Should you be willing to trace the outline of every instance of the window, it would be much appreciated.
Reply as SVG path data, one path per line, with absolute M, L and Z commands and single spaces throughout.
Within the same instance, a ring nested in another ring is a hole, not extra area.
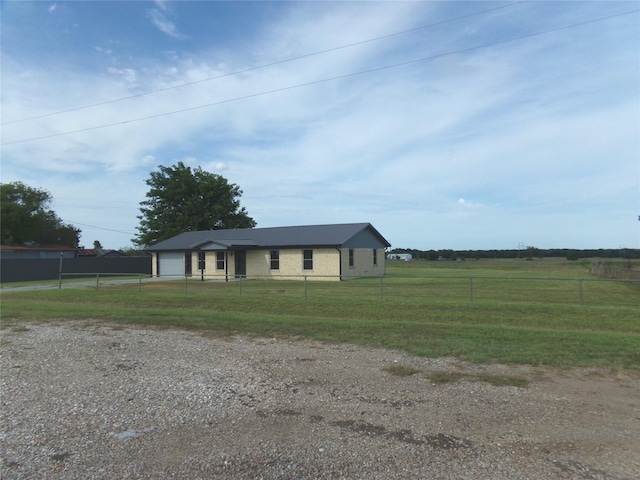
M 378 264 L 377 259 L 377 249 L 373 249 L 373 264 L 374 266 Z
M 199 251 L 198 254 L 198 269 L 202 271 L 205 270 L 206 262 L 206 253 L 203 251 Z
M 303 269 L 306 270 L 313 270 L 313 250 L 303 250 Z
M 349 267 L 352 268 L 354 267 L 354 249 L 349 249 L 348 253 L 349 255 Z
M 223 251 L 220 251 L 216 252 L 216 269 L 219 270 L 224 270 L 225 268 L 225 252 Z
M 270 269 L 273 270 L 279 270 L 279 250 L 271 250 L 270 253 Z
M 184 262 L 184 267 L 185 275 L 191 275 L 192 273 L 192 259 L 191 252 L 185 252 L 184 257 L 185 261 Z

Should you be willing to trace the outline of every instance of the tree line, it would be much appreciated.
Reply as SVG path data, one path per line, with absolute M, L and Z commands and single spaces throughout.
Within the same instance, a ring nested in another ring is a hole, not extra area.
M 422 250 L 407 248 L 396 248 L 387 253 L 410 253 L 413 258 L 432 261 L 441 260 L 492 259 L 530 259 L 548 257 L 565 258 L 569 260 L 578 260 L 582 258 L 609 258 L 640 259 L 640 249 L 619 248 L 615 249 L 570 249 L 566 248 L 546 249 L 541 249 L 533 247 L 528 247 L 524 249 L 506 249 L 500 250 L 496 249 L 484 250 L 453 250 L 449 249 L 435 250 Z

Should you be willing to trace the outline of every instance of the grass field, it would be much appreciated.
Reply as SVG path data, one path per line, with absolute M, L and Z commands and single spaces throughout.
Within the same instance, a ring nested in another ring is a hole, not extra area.
M 331 282 L 266 281 L 223 282 L 177 281 L 145 283 L 139 292 L 137 285 L 128 285 L 7 292 L 2 295 L 2 325 L 7 328 L 19 321 L 54 321 L 96 319 L 108 322 L 194 329 L 208 335 L 225 336 L 238 334 L 271 337 L 304 337 L 331 342 L 343 342 L 397 349 L 424 356 L 456 356 L 467 361 L 546 365 L 558 367 L 591 366 L 618 369 L 640 369 L 640 291 L 638 284 L 598 281 L 589 274 L 588 263 L 546 259 L 533 261 L 515 260 L 484 260 L 460 262 L 388 262 L 386 278 Z

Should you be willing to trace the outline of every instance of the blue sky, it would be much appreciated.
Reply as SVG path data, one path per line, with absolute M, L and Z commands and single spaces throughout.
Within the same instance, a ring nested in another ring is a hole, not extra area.
M 597 1 L 465 2 L 200 2 L 22 1 L 2 2 L 2 85 L 1 180 L 49 190 L 57 215 L 82 230 L 81 245 L 90 246 L 98 239 L 107 248 L 129 247 L 138 225 L 139 205 L 148 190 L 145 180 L 158 165 L 171 166 L 179 161 L 222 175 L 243 189 L 242 204 L 261 227 L 330 223 L 370 222 L 396 247 L 427 249 L 511 249 L 523 244 L 543 248 L 640 248 L 640 5 L 636 2 Z

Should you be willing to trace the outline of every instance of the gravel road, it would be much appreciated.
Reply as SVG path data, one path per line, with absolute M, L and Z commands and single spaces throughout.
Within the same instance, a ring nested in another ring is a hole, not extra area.
M 165 478 L 192 479 L 330 479 L 640 479 L 640 373 L 587 369 L 563 371 L 531 366 L 470 365 L 453 358 L 427 359 L 389 350 L 320 343 L 300 339 L 208 338 L 199 333 L 108 325 L 94 320 L 60 324 L 20 324 L 3 329 L 0 345 L 1 396 L 1 479 L 154 479 Z M 529 381 L 527 386 L 496 386 L 484 380 L 509 376 Z M 413 375 L 401 376 L 388 372 L 389 367 L 411 367 Z M 448 383 L 435 382 L 434 374 L 444 372 L 459 379 Z

